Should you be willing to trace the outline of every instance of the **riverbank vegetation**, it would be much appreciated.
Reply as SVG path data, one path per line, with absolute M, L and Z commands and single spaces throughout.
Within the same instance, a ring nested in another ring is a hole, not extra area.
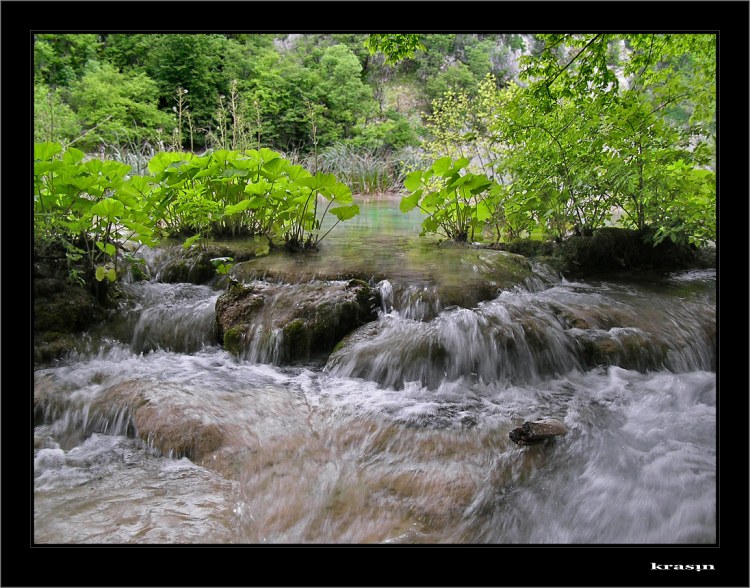
M 140 245 L 153 245 L 166 236 L 180 237 L 188 247 L 209 237 L 259 235 L 292 251 L 314 250 L 330 229 L 322 229 L 326 213 L 343 222 L 359 212 L 351 193 L 399 192 L 404 213 L 418 207 L 424 214 L 422 232 L 461 242 L 485 241 L 503 246 L 524 238 L 561 243 L 611 226 L 634 230 L 648 245 L 670 242 L 696 248 L 716 241 L 716 35 L 658 34 L 435 35 L 39 34 L 34 37 L 34 225 L 37 250 L 64 250 L 73 281 L 100 284 L 115 280 Z

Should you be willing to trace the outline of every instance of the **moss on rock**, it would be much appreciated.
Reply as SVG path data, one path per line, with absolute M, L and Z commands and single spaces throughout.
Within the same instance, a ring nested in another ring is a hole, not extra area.
M 224 247 L 210 247 L 206 249 L 195 246 L 185 250 L 181 248 L 172 248 L 172 258 L 168 260 L 159 272 L 158 279 L 165 283 L 180 283 L 207 284 L 217 277 L 216 268 L 210 260 L 219 257 L 230 257 L 232 252 Z
M 624 271 L 657 269 L 666 270 L 684 269 L 691 267 L 710 267 L 712 260 L 711 253 L 675 243 L 667 239 L 653 246 L 653 230 L 648 228 L 641 231 L 612 227 L 602 227 L 589 234 L 573 236 L 561 243 L 528 239 L 498 244 L 492 247 L 529 257 L 533 257 L 564 273 L 580 276 L 615 273 Z
M 242 351 L 243 331 L 240 327 L 233 327 L 224 332 L 223 338 L 223 347 L 229 352 L 235 355 L 239 355 Z
M 351 280 L 347 283 L 315 281 L 294 286 L 257 282 L 251 287 L 233 280 L 216 303 L 216 320 L 219 336 L 224 338 L 226 348 L 234 353 L 238 353 L 237 347 L 243 348 L 250 344 L 249 340 L 231 335 L 228 340 L 224 334 L 235 328 L 244 333 L 256 325 L 254 337 L 259 337 L 260 347 L 279 343 L 268 334 L 279 329 L 282 335 L 275 359 L 280 362 L 285 363 L 323 358 L 347 335 L 363 324 L 376 319 L 380 301 L 378 292 L 362 280 Z

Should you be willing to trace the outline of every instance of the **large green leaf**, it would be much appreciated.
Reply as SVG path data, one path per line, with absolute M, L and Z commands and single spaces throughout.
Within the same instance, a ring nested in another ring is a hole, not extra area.
M 477 194 L 483 192 L 493 184 L 493 181 L 489 179 L 483 175 L 477 175 L 471 174 L 471 179 L 466 183 L 464 187 L 469 190 L 470 190 L 472 194 Z
M 54 211 L 58 206 L 59 199 L 60 197 L 56 194 L 41 193 L 43 194 L 35 200 L 37 201 L 42 209 L 47 212 Z
M 161 173 L 180 162 L 187 162 L 195 156 L 191 153 L 175 152 L 162 152 L 157 154 L 149 161 L 148 168 L 152 174 L 157 174 Z
M 342 183 L 338 182 L 332 186 L 321 191 L 321 193 L 324 197 L 341 203 L 350 202 L 353 200 L 352 194 L 350 188 Z
M 105 243 L 98 240 L 95 244 L 98 249 L 110 256 L 114 255 L 116 251 L 115 246 L 110 243 Z
M 461 169 L 465 168 L 469 165 L 470 161 L 469 159 L 464 157 L 465 158 L 460 158 L 453 163 L 452 168 L 454 173 Z
M 124 183 L 121 189 L 131 189 L 136 192 L 147 195 L 153 187 L 152 178 L 145 176 L 134 176 Z
M 259 195 L 263 195 L 269 192 L 271 188 L 271 183 L 264 179 L 262 179 L 257 182 L 248 184 L 245 186 L 244 191 L 249 194 L 257 196 Z
M 266 148 L 262 148 L 257 151 L 258 155 L 265 164 L 273 160 L 281 157 L 279 153 L 270 149 Z
M 34 148 L 34 157 L 35 161 L 50 161 L 54 156 L 62 151 L 62 147 L 59 143 L 51 142 L 46 142 L 42 143 L 35 143 Z
M 131 166 L 115 161 L 105 161 L 99 170 L 112 184 L 116 184 L 126 176 L 131 170 Z
M 242 212 L 246 210 L 250 207 L 251 203 L 251 199 L 245 199 L 234 205 L 229 205 L 225 207 L 224 212 L 225 215 L 231 215 L 236 214 Z
M 313 190 L 320 190 L 333 187 L 338 182 L 333 174 L 326 174 L 319 172 L 315 176 L 305 177 L 298 178 L 298 183 Z
M 359 214 L 359 206 L 356 204 L 349 205 L 351 206 L 338 207 L 330 209 L 330 213 L 337 217 L 341 221 L 350 219 Z
M 217 163 L 213 163 L 205 168 L 199 171 L 195 174 L 194 179 L 198 179 L 204 177 L 210 177 L 215 178 L 218 174 L 221 166 Z
M 422 175 L 423 175 L 421 171 L 415 171 L 408 174 L 407 175 L 404 181 L 404 187 L 408 190 L 413 192 L 417 190 L 421 187 L 422 183 Z
M 451 168 L 451 164 L 452 162 L 450 157 L 444 157 L 435 161 L 431 167 L 432 170 L 438 175 L 442 176 L 447 173 Z
M 153 234 L 153 229 L 139 222 L 128 219 L 123 220 L 123 224 L 129 229 L 136 232 L 140 237 L 148 236 Z
M 203 236 L 199 232 L 199 234 L 194 235 L 185 240 L 183 244 L 183 248 L 188 249 Z
M 422 231 L 421 235 L 428 233 L 432 233 L 436 231 L 439 227 L 439 222 L 432 217 L 427 217 L 423 220 L 422 227 Z
M 229 168 L 224 170 L 220 175 L 225 178 L 244 177 L 248 176 L 250 172 L 246 169 Z
M 139 199 L 137 194 L 123 189 L 119 189 L 114 193 L 113 198 L 120 201 L 128 208 L 132 210 L 138 208 L 139 203 Z
M 230 160 L 231 156 L 231 151 L 224 149 L 220 149 L 213 152 L 210 156 L 210 160 L 218 164 L 222 167 Z
M 69 165 L 73 165 L 77 164 L 83 160 L 85 156 L 85 153 L 77 148 L 69 147 L 63 155 L 62 160 L 65 163 Z
M 476 221 L 482 222 L 491 218 L 493 214 L 493 211 L 484 200 L 483 202 L 479 202 L 476 208 Z
M 93 205 L 91 209 L 92 214 L 111 220 L 123 215 L 125 210 L 123 203 L 113 198 L 106 198 Z
M 99 178 L 95 176 L 80 176 L 69 178 L 63 182 L 58 182 L 57 187 L 58 189 L 66 185 L 72 186 L 77 192 L 87 192 L 99 183 Z
M 284 170 L 288 176 L 290 180 L 294 181 L 298 181 L 302 178 L 307 178 L 311 177 L 311 173 L 299 165 L 284 165 Z
M 263 168 L 268 174 L 276 175 L 281 172 L 285 164 L 285 160 L 280 157 L 276 157 L 264 163 Z
M 40 176 L 47 173 L 51 171 L 57 171 L 65 168 L 65 164 L 62 161 L 58 160 L 51 161 L 47 160 L 48 161 L 36 161 L 34 164 L 34 176 Z
M 410 195 L 402 198 L 399 206 L 401 213 L 407 213 L 414 209 L 418 204 L 420 198 L 422 194 L 422 190 L 417 190 Z

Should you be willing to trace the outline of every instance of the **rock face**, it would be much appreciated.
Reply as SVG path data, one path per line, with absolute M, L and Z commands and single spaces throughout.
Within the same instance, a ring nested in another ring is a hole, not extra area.
M 216 268 L 210 260 L 214 258 L 231 256 L 232 252 L 228 248 L 218 247 L 210 247 L 206 249 L 195 247 L 185 250 L 180 247 L 172 249 L 168 261 L 158 270 L 157 280 L 166 283 L 181 283 L 206 284 L 217 277 Z
M 539 444 L 547 440 L 563 434 L 567 433 L 567 429 L 561 421 L 554 419 L 546 419 L 532 422 L 527 421 L 520 427 L 513 429 L 509 434 L 510 439 L 515 443 L 522 446 Z
M 44 363 L 60 358 L 75 348 L 80 338 L 78 334 L 105 318 L 111 303 L 108 290 L 114 290 L 106 283 L 96 284 L 96 294 L 89 288 L 71 282 L 67 263 L 63 252 L 54 250 L 44 255 L 35 252 L 33 280 L 34 357 L 35 363 Z
M 216 302 L 216 320 L 218 335 L 227 350 L 238 355 L 253 353 L 252 359 L 285 363 L 323 358 L 332 351 L 339 341 L 358 327 L 377 318 L 377 310 L 381 304 L 379 293 L 362 280 L 344 281 L 315 281 L 294 285 L 255 281 L 248 285 L 232 280 L 226 291 Z
M 570 238 L 562 244 L 560 255 L 563 264 L 568 273 L 577 274 L 592 274 L 624 271 L 636 269 L 646 270 L 651 269 L 676 269 L 690 267 L 696 264 L 698 258 L 694 249 L 684 246 L 680 246 L 667 239 L 655 246 L 647 242 L 647 233 L 626 229 L 606 227 L 596 230 L 593 236 L 583 236 Z
M 539 259 L 565 274 L 577 276 L 604 274 L 635 270 L 674 270 L 695 267 L 715 267 L 715 256 L 711 250 L 697 250 L 691 247 L 677 244 L 667 239 L 655 246 L 650 242 L 651 228 L 639 232 L 629 229 L 610 227 L 602 227 L 591 233 L 571 237 L 560 243 L 523 240 L 497 245 L 500 249 Z

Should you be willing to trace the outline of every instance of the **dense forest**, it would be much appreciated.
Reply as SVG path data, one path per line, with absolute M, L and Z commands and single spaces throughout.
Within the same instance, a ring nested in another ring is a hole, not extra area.
M 116 251 L 125 239 L 151 245 L 165 235 L 189 237 L 188 244 L 208 236 L 255 234 L 295 250 L 314 248 L 321 239 L 321 211 L 345 220 L 359 213 L 351 193 L 400 192 L 403 213 L 417 207 L 425 214 L 423 231 L 458 241 L 510 242 L 522 238 L 563 241 L 611 225 L 635 229 L 651 244 L 668 241 L 700 247 L 716 240 L 716 35 L 512 34 L 353 35 L 181 34 L 38 34 L 34 40 L 35 231 L 38 243 L 63 242 L 72 258 L 88 257 L 99 280 L 116 275 Z

